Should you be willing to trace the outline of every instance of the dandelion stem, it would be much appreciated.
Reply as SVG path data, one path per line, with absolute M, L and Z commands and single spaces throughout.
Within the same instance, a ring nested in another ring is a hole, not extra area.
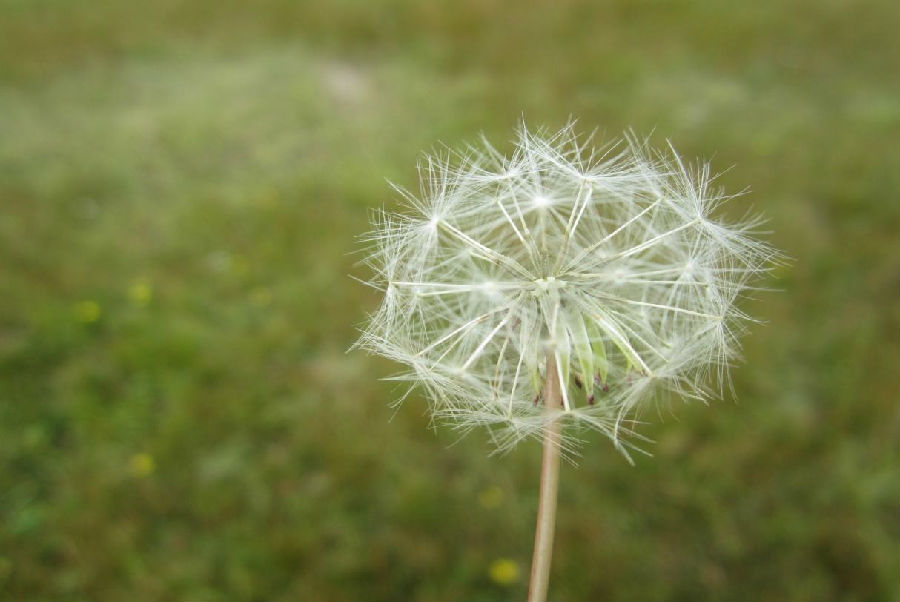
M 562 422 L 559 417 L 550 418 L 549 414 L 555 414 L 562 405 L 561 387 L 555 358 L 552 354 L 547 360 L 546 375 L 543 393 L 545 411 L 550 419 L 544 434 L 539 505 L 536 526 L 535 541 L 528 598 L 529 602 L 546 602 L 547 596 L 555 527 L 560 458 Z

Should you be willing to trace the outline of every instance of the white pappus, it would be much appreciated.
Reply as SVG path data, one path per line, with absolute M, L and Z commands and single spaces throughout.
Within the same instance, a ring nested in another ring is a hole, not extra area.
M 771 247 L 753 237 L 761 221 L 753 216 L 731 224 L 716 217 L 717 208 L 730 197 L 712 188 L 709 165 L 689 169 L 672 149 L 660 154 L 632 135 L 598 148 L 591 147 L 591 137 L 578 137 L 571 123 L 558 132 L 530 131 L 521 125 L 510 156 L 504 156 L 486 141 L 461 153 L 449 152 L 425 157 L 420 166 L 421 190 L 418 195 L 399 189 L 407 205 L 404 213 L 378 212 L 365 239 L 365 262 L 375 274 L 369 283 L 385 293 L 381 306 L 371 315 L 356 346 L 399 362 L 408 369 L 392 378 L 423 388 L 435 417 L 463 429 L 487 425 L 499 450 L 506 450 L 525 437 L 540 437 L 550 422 L 561 418 L 566 426 L 561 443 L 566 450 L 576 448 L 578 427 L 596 428 L 607 435 L 621 452 L 634 447 L 635 408 L 662 393 L 706 401 L 728 382 L 727 368 L 739 354 L 738 338 L 749 319 L 735 304 L 756 278 L 779 257 Z M 540 396 L 548 367 L 555 369 L 563 390 L 561 407 L 546 408 Z

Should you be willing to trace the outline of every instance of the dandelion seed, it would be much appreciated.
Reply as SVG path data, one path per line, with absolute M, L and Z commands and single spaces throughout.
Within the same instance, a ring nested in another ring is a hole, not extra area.
M 778 254 L 750 236 L 759 219 L 730 224 L 718 220 L 714 210 L 731 197 L 713 189 L 709 167 L 688 168 L 673 151 L 658 153 L 632 135 L 596 150 L 587 149 L 570 125 L 555 133 L 531 132 L 521 127 L 512 155 L 505 157 L 487 144 L 462 155 L 427 157 L 420 168 L 422 187 L 419 197 L 404 191 L 408 212 L 377 214 L 365 262 L 376 272 L 372 284 L 386 292 L 383 304 L 371 318 L 357 346 L 406 364 L 411 370 L 396 377 L 428 392 L 434 416 L 464 430 L 483 425 L 492 429 L 494 442 L 504 451 L 526 437 L 543 437 L 549 424 L 560 419 L 567 425 L 559 444 L 569 451 L 576 447 L 576 427 L 599 429 L 623 452 L 630 447 L 631 419 L 641 403 L 668 393 L 695 399 L 709 399 L 728 381 L 728 367 L 738 355 L 738 336 L 749 318 L 734 306 L 755 276 L 765 271 Z M 546 382 L 548 358 L 553 360 L 560 376 L 562 405 L 548 412 L 542 394 Z

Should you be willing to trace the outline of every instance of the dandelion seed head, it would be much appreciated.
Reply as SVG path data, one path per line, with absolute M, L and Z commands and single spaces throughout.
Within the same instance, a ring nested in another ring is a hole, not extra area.
M 519 130 L 512 154 L 505 157 L 487 142 L 462 154 L 429 155 L 420 165 L 421 192 L 415 195 L 398 188 L 407 205 L 405 212 L 376 214 L 374 230 L 366 235 L 366 260 L 374 275 L 371 284 L 385 291 L 383 303 L 371 317 L 356 345 L 409 367 L 394 378 L 424 389 L 434 416 L 464 431 L 486 425 L 498 450 L 507 450 L 526 437 L 540 437 L 551 420 L 563 418 L 569 426 L 600 430 L 623 452 L 641 438 L 633 432 L 639 405 L 666 393 L 703 401 L 717 395 L 728 381 L 728 368 L 739 355 L 739 338 L 750 319 L 736 305 L 755 279 L 778 259 L 778 253 L 754 237 L 757 217 L 734 223 L 720 222 L 715 210 L 732 197 L 714 189 L 710 166 L 688 167 L 672 149 L 658 153 L 632 135 L 595 149 L 569 125 L 557 132 Z M 549 366 L 556 366 L 562 387 L 562 408 L 546 409 L 540 397 Z M 566 428 L 562 446 L 576 447 L 578 428 Z

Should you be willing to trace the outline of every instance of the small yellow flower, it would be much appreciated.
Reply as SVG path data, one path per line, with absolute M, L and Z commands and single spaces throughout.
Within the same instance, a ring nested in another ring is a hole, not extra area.
M 101 317 L 101 307 L 96 301 L 90 300 L 85 300 L 76 304 L 73 308 L 74 317 L 79 322 L 86 324 L 96 322 Z
M 479 504 L 486 509 L 491 509 L 499 507 L 504 502 L 504 492 L 499 486 L 493 485 L 482 490 L 478 495 Z
M 231 261 L 229 266 L 231 274 L 232 275 L 239 278 L 247 275 L 250 270 L 250 265 L 248 260 L 243 255 L 236 254 L 231 257 Z
M 149 477 L 155 470 L 155 461 L 152 455 L 143 451 L 132 456 L 130 460 L 130 470 L 133 476 L 140 477 Z
M 276 206 L 280 200 L 280 194 L 278 190 L 269 190 L 261 193 L 255 197 L 255 201 L 258 206 L 266 208 Z
M 497 584 L 507 586 L 516 583 L 520 577 L 520 571 L 518 563 L 513 560 L 506 558 L 499 558 L 492 563 L 489 569 L 490 578 Z
M 147 305 L 152 298 L 153 292 L 152 286 L 148 280 L 135 280 L 128 289 L 128 296 L 135 305 L 143 307 Z
M 8 579 L 12 572 L 13 568 L 13 564 L 11 559 L 5 556 L 0 556 L 0 583 L 4 582 Z
M 271 290 L 265 287 L 256 287 L 250 293 L 250 301 L 255 305 L 261 307 L 271 304 L 272 296 Z

